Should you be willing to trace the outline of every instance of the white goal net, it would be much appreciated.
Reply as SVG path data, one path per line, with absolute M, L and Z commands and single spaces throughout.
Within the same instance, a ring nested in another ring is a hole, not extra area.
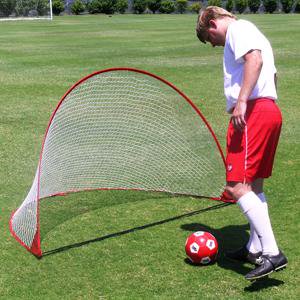
M 219 200 L 225 186 L 225 171 L 223 154 L 213 133 L 201 113 L 191 101 L 173 85 L 154 75 L 141 70 L 116 68 L 97 72 L 83 79 L 76 84 L 65 94 L 52 115 L 45 135 L 35 179 L 29 193 L 23 203 L 12 216 L 10 224 L 13 235 L 19 242 L 35 255 L 41 256 L 40 239 L 40 227 L 44 223 L 39 217 L 39 199 L 71 192 L 100 189 L 157 191 L 183 195 L 202 196 Z M 50 197 L 42 201 L 51 201 Z
M 0 21 L 13 20 L 24 20 L 31 19 L 29 20 L 42 19 L 52 19 L 52 0 L 0 0 Z

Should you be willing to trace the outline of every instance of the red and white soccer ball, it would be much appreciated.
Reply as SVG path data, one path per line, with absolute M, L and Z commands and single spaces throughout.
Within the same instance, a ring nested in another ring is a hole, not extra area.
M 187 238 L 185 246 L 185 250 L 187 255 L 191 262 L 195 264 L 206 265 L 215 261 L 218 253 L 218 243 L 215 237 L 211 233 L 202 231 L 197 231 L 192 234 Z

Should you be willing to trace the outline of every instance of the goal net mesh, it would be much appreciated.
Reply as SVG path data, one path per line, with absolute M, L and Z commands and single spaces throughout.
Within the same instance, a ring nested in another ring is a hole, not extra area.
M 39 163 L 33 184 L 25 200 L 12 216 L 10 224 L 12 233 L 20 243 L 37 256 L 41 256 L 39 228 L 43 221 L 39 219 L 39 200 L 46 197 L 84 190 L 107 189 L 115 189 L 155 191 L 214 198 L 219 198 L 224 188 L 225 180 L 225 172 L 222 154 L 213 135 L 200 112 L 187 97 L 169 83 L 155 76 L 145 72 L 131 69 L 113 69 L 98 72 L 86 77 L 75 85 L 65 94 L 51 117 L 44 139 Z M 50 198 L 43 201 L 51 201 Z
M 4 20 L 35 19 L 52 19 L 52 0 L 0 0 L 0 20 Z

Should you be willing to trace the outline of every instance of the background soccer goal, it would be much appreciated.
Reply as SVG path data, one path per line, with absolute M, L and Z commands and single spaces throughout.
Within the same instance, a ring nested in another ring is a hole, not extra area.
M 219 144 L 211 128 L 197 107 L 180 91 L 172 84 L 159 77 L 141 70 L 125 68 L 115 68 L 96 72 L 84 78 L 74 85 L 63 97 L 52 115 L 44 138 L 38 166 L 33 184 L 25 200 L 11 218 L 10 229 L 15 238 L 27 249 L 37 256 L 41 256 L 40 231 L 43 221 L 39 215 L 39 203 L 42 198 L 85 190 L 131 190 L 152 191 L 203 197 L 219 200 L 224 188 L 225 180 L 224 158 Z M 49 198 L 43 201 L 52 201 Z
M 0 21 L 11 20 L 24 20 L 28 19 L 32 20 L 39 19 L 48 19 L 52 20 L 52 0 L 0 0 Z

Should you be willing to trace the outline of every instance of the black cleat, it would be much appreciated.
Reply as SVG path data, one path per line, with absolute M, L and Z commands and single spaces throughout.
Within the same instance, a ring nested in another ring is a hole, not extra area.
M 243 262 L 247 262 L 256 265 L 260 265 L 262 262 L 261 258 L 262 252 L 253 253 L 249 251 L 246 247 L 246 245 L 243 246 L 243 247 L 235 251 L 226 252 L 225 256 L 231 259 L 236 260 Z
M 280 251 L 278 255 L 271 256 L 269 255 L 262 255 L 262 264 L 255 269 L 249 272 L 245 277 L 248 280 L 255 280 L 266 276 L 274 272 L 275 271 L 279 271 L 284 269 L 287 265 L 288 261 L 284 254 Z

